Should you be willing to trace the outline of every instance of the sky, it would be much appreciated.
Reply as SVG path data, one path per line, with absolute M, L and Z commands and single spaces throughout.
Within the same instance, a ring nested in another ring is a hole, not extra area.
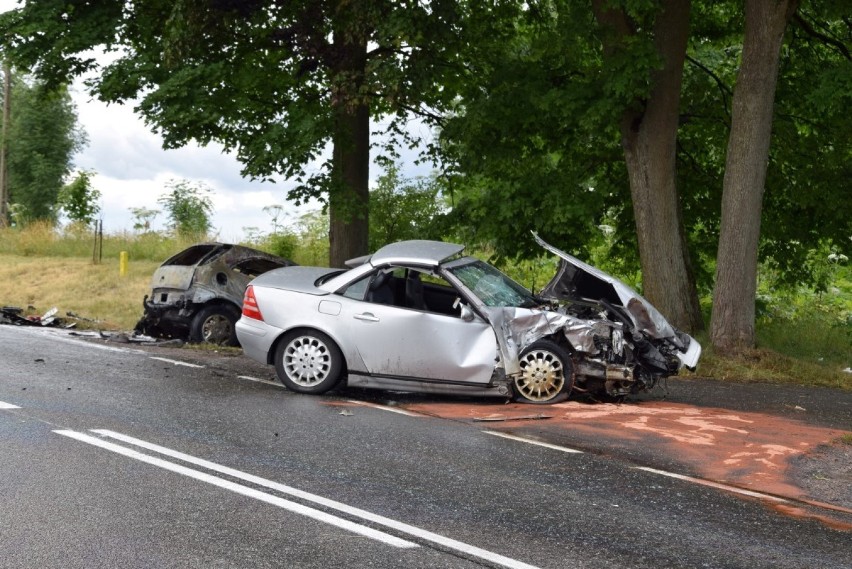
M 214 211 L 212 222 L 216 239 L 223 241 L 239 241 L 247 235 L 244 228 L 251 227 L 266 233 L 272 229 L 272 217 L 263 211 L 263 207 L 279 204 L 284 206 L 284 216 L 278 222 L 293 223 L 302 213 L 322 207 L 316 202 L 299 208 L 285 200 L 287 191 L 293 184 L 281 178 L 274 183 L 254 181 L 240 176 L 241 167 L 235 156 L 224 153 L 221 146 L 214 144 L 204 147 L 194 144 L 176 150 L 163 150 L 160 136 L 153 133 L 133 111 L 133 103 L 122 105 L 101 103 L 88 94 L 80 78 L 71 85 L 71 95 L 77 109 L 79 126 L 87 133 L 88 145 L 72 159 L 75 169 L 94 171 L 93 186 L 102 193 L 101 214 L 106 232 L 132 231 L 133 219 L 130 208 L 162 209 L 156 201 L 166 190 L 165 184 L 171 180 L 185 180 L 202 183 L 210 188 Z M 403 175 L 409 177 L 429 174 L 430 165 L 415 166 L 413 153 L 401 150 Z M 0 13 L 16 7 L 16 0 L 0 0 Z M 154 221 L 151 229 L 162 229 L 167 222 L 162 212 Z M 371 184 L 381 172 L 377 166 L 371 165 Z M 410 127 L 428 135 L 428 129 L 416 122 Z

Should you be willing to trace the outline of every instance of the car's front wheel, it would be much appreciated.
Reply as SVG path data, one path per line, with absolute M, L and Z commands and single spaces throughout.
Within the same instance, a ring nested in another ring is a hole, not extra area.
M 189 338 L 191 342 L 200 343 L 208 343 L 217 345 L 238 346 L 238 341 L 235 329 L 235 324 L 240 316 L 240 311 L 233 305 L 218 305 L 214 304 L 205 306 L 195 315 L 191 323 Z
M 314 330 L 296 330 L 285 335 L 276 348 L 275 357 L 276 374 L 288 389 L 301 393 L 320 394 L 332 389 L 339 381 L 343 367 L 343 357 L 335 342 L 325 334 Z
M 568 352 L 557 344 L 549 340 L 538 340 L 524 349 L 519 359 L 521 374 L 515 377 L 513 384 L 517 400 L 524 402 L 542 404 L 554 403 L 566 399 L 573 387 L 574 379 L 574 373 L 573 362 Z

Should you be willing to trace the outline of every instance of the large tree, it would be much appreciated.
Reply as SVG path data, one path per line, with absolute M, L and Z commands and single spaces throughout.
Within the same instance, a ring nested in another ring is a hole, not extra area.
M 689 1 L 667 0 L 658 5 L 630 9 L 624 3 L 596 1 L 591 3 L 555 2 L 518 14 L 515 38 L 480 56 L 483 79 L 475 79 L 466 91 L 463 110 L 443 129 L 447 151 L 465 174 L 458 216 L 479 223 L 501 242 L 497 247 L 508 253 L 524 252 L 527 230 L 532 227 L 566 247 L 582 250 L 602 222 L 618 225 L 620 254 L 638 246 L 643 276 L 643 291 L 677 327 L 692 331 L 703 326 L 683 225 L 675 165 L 681 81 L 689 28 Z
M 659 58 L 659 65 L 649 73 L 650 90 L 646 95 L 629 102 L 620 121 L 622 144 L 629 179 L 643 279 L 643 292 L 677 327 L 690 331 L 702 330 L 703 322 L 683 224 L 676 172 L 676 145 L 679 122 L 680 93 L 689 32 L 690 0 L 662 0 L 652 18 L 651 30 L 654 54 Z M 615 9 L 605 0 L 592 0 L 596 17 L 604 28 L 604 51 L 608 59 L 625 56 L 631 39 L 638 34 L 639 25 L 626 9 Z
M 14 78 L 10 94 L 10 105 L 9 124 L 6 133 L 8 143 L 6 160 L 10 203 L 15 204 L 23 219 L 55 221 L 58 210 L 57 200 L 66 177 L 71 171 L 73 155 L 85 144 L 85 133 L 78 127 L 76 110 L 66 89 L 62 86 L 52 88 L 39 81 L 34 81 L 19 74 L 13 74 Z
M 688 29 L 684 2 L 550 2 L 548 10 L 531 9 L 517 16 L 514 34 L 472 60 L 478 72 L 465 90 L 462 104 L 443 129 L 444 149 L 457 166 L 454 215 L 463 223 L 476 224 L 479 238 L 493 240 L 501 254 L 534 254 L 526 235 L 529 227 L 583 256 L 602 223 L 615 229 L 613 256 L 622 259 L 613 269 L 629 271 L 640 256 L 646 293 L 651 279 L 659 276 L 657 292 L 648 293 L 672 316 L 666 296 L 672 294 L 694 315 L 695 291 L 683 294 L 681 270 L 690 266 L 670 255 L 684 236 L 699 293 L 708 294 L 713 287 L 733 92 L 743 44 L 743 10 L 740 2 L 693 2 Z M 847 193 L 852 164 L 852 114 L 852 67 L 849 56 L 851 29 L 841 1 L 809 0 L 795 18 L 782 58 L 772 144 L 770 148 L 759 257 L 790 282 L 808 282 L 807 253 L 827 242 L 846 248 L 852 227 L 852 201 Z M 689 29 L 686 57 L 678 103 L 683 38 Z M 650 229 L 645 248 L 641 244 L 643 227 Z M 677 227 L 677 216 L 683 220 L 683 234 Z M 772 114 L 772 98 L 763 100 Z
M 271 0 L 99 0 L 38 0 L 0 17 L 0 30 L 18 59 L 34 66 L 42 76 L 58 81 L 99 67 L 91 55 L 91 49 L 116 50 L 117 58 L 89 83 L 95 95 L 108 102 L 136 101 L 136 109 L 153 129 L 162 133 L 165 147 L 179 147 L 194 139 L 202 144 L 217 140 L 237 154 L 247 176 L 266 178 L 279 174 L 300 183 L 288 196 L 296 202 L 319 197 L 330 206 L 331 265 L 366 252 L 368 244 L 368 179 L 370 155 L 370 117 L 385 117 L 391 139 L 406 136 L 402 124 L 411 113 L 431 116 L 451 99 L 454 67 L 448 64 L 456 57 L 463 5 L 451 0 L 437 0 L 426 3 L 413 0 L 305 0 L 286 2 Z

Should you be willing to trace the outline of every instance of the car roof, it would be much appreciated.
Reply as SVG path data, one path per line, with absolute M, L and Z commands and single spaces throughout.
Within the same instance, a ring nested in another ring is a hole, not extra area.
M 464 245 L 426 240 L 409 240 L 389 244 L 376 251 L 369 259 L 373 267 L 385 264 L 406 263 L 421 265 L 437 266 L 443 261 L 459 253 L 464 250 Z

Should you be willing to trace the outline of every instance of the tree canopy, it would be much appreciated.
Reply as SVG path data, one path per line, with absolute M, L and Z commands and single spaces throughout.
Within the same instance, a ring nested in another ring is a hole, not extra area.
M 455 207 L 451 215 L 461 224 L 478 227 L 477 237 L 494 243 L 503 255 L 529 255 L 535 251 L 525 229 L 537 226 L 544 237 L 586 257 L 602 222 L 615 228 L 613 256 L 637 263 L 637 228 L 630 197 L 628 169 L 622 153 L 624 114 L 649 109 L 654 69 L 662 69 L 661 55 L 654 48 L 653 22 L 660 5 L 637 2 L 611 2 L 606 5 L 623 9 L 636 30 L 612 53 L 606 54 L 606 32 L 596 19 L 590 4 L 557 1 L 532 5 L 520 15 L 512 39 L 495 42 L 469 60 L 474 70 L 464 88 L 459 106 L 442 131 L 442 148 L 456 174 L 451 179 Z M 766 182 L 760 259 L 778 267 L 790 282 L 809 282 L 807 253 L 827 241 L 846 248 L 852 229 L 852 202 L 849 198 L 850 160 L 849 49 L 852 30 L 839 2 L 805 1 L 788 27 L 782 50 Z M 721 209 L 721 196 L 736 74 L 740 66 L 743 40 L 743 10 L 738 2 L 693 2 L 680 102 L 674 111 L 678 121 L 675 157 L 680 213 L 698 288 L 706 294 L 713 285 Z
M 71 171 L 73 155 L 86 143 L 85 133 L 77 126 L 77 114 L 66 88 L 62 86 L 52 88 L 40 81 L 34 81 L 15 72 L 10 97 L 11 114 L 7 134 L 7 165 L 10 203 L 15 205 L 20 219 L 29 220 L 43 219 L 55 221 L 59 206 L 57 202 L 66 177 Z
M 414 0 L 304 0 L 289 2 L 266 0 L 106 0 L 95 2 L 76 0 L 39 0 L 0 16 L 0 31 L 18 60 L 34 67 L 40 76 L 57 83 L 99 67 L 90 50 L 101 47 L 117 55 L 88 85 L 100 99 L 110 102 L 136 101 L 136 109 L 163 138 L 165 147 L 179 147 L 194 139 L 203 145 L 215 140 L 237 153 L 245 175 L 262 178 L 280 175 L 299 183 L 288 196 L 297 203 L 314 197 L 331 204 L 332 263 L 367 251 L 367 186 L 370 155 L 369 117 L 389 117 L 387 132 L 390 141 L 408 138 L 402 122 L 412 114 L 435 116 L 453 97 L 452 85 L 460 68 L 454 65 L 465 4 L 444 0 L 425 3 Z
M 158 203 L 164 208 L 169 220 L 169 227 L 176 235 L 195 237 L 204 239 L 212 228 L 211 217 L 213 210 L 213 204 L 210 195 L 210 189 L 203 184 L 190 182 L 186 180 L 171 180 L 166 185 L 167 192 L 158 199 Z

